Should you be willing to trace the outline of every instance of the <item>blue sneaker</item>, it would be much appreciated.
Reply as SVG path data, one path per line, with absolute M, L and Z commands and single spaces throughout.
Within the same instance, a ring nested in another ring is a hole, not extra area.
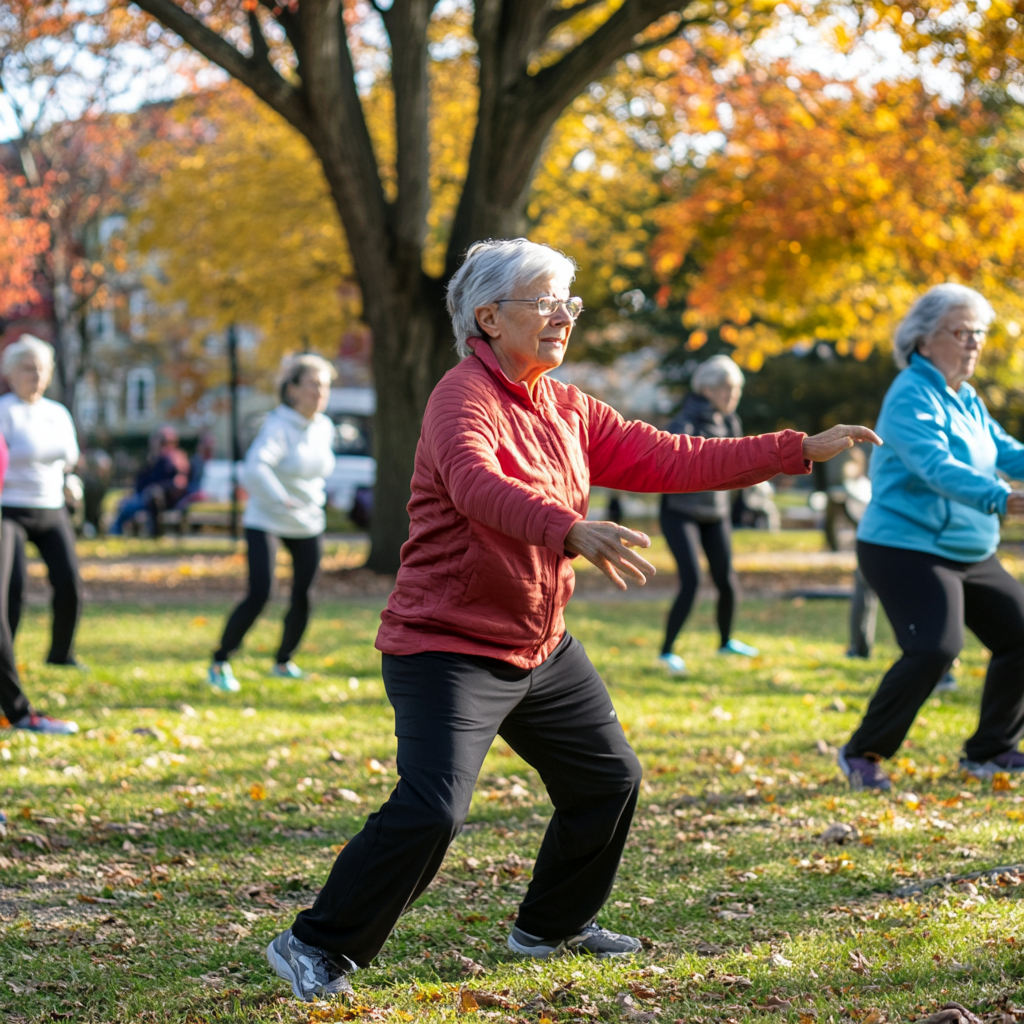
M 891 782 L 889 778 L 880 768 L 879 761 L 873 758 L 848 755 L 846 744 L 838 752 L 838 765 L 849 781 L 852 789 L 857 790 L 870 790 L 887 791 L 891 790 Z
M 685 675 L 687 671 L 684 659 L 678 655 L 673 653 L 664 653 L 659 656 L 658 660 L 668 668 L 671 675 Z
M 271 676 L 282 678 L 299 679 L 303 677 L 303 671 L 292 661 L 290 660 L 284 663 L 278 663 L 274 665 L 271 671 Z
M 727 643 L 720 648 L 718 652 L 721 655 L 738 655 L 752 658 L 759 655 L 759 649 L 735 639 L 730 639 Z
M 210 686 L 222 692 L 235 693 L 241 689 L 239 681 L 234 677 L 230 662 L 212 662 L 208 670 L 208 682 Z

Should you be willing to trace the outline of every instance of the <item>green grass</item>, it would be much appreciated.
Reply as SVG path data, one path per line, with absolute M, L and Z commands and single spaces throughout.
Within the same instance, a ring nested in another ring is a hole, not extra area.
M 1021 791 L 963 782 L 954 770 L 960 742 L 974 724 L 985 653 L 973 641 L 963 657 L 960 693 L 928 702 L 896 770 L 896 795 L 850 794 L 816 740 L 834 746 L 846 739 L 894 648 L 886 629 L 870 663 L 843 659 L 845 603 L 750 602 L 742 607 L 738 635 L 764 651 L 753 662 L 717 658 L 708 605 L 702 605 L 679 647 L 692 668 L 689 678 L 671 681 L 655 665 L 663 603 L 573 604 L 568 621 L 604 676 L 646 771 L 642 799 L 617 884 L 600 921 L 650 941 L 642 959 L 619 964 L 569 958 L 536 965 L 515 961 L 502 945 L 550 810 L 537 775 L 498 740 L 483 768 L 467 829 L 454 845 L 437 882 L 404 918 L 373 967 L 357 974 L 354 1004 L 307 1006 L 296 1003 L 264 964 L 263 948 L 320 886 L 338 849 L 395 783 L 393 723 L 372 644 L 378 614 L 364 605 L 321 605 L 299 658 L 310 676 L 295 684 L 265 678 L 279 627 L 263 619 L 235 667 L 244 687 L 236 697 L 212 694 L 202 679 L 225 608 L 89 608 L 79 651 L 94 669 L 85 677 L 42 666 L 45 618 L 30 613 L 18 641 L 28 691 L 51 712 L 78 718 L 84 734 L 69 739 L 0 734 L 0 803 L 13 821 L 0 850 L 0 1009 L 8 1022 L 440 1020 L 645 1019 L 636 1015 L 658 1007 L 661 1021 L 893 1021 L 921 1016 L 952 999 L 984 1012 L 1023 998 L 1022 886 L 931 890 L 919 899 L 896 899 L 891 891 L 911 880 L 1023 860 Z M 512 1008 L 460 1012 L 463 988 L 501 993 Z M 856 826 L 861 838 L 851 845 L 823 847 L 816 836 L 835 820 Z M 468 978 L 451 950 L 474 959 L 487 973 Z M 698 943 L 717 946 L 717 955 L 700 956 Z

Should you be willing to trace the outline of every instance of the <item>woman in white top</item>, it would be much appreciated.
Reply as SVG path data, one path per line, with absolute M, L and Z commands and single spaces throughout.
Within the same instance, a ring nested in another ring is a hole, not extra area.
M 52 639 L 47 664 L 82 668 L 72 649 L 81 607 L 81 587 L 73 531 L 66 506 L 65 475 L 73 470 L 80 456 L 74 422 L 65 406 L 44 397 L 54 369 L 53 349 L 48 343 L 26 334 L 4 350 L 0 369 L 13 390 L 0 399 L 0 431 L 5 438 L 11 455 L 2 494 L 2 528 L 0 532 L 0 584 L 8 598 L 7 617 L 13 639 L 20 620 L 22 598 L 27 582 L 26 541 L 33 542 L 45 564 L 53 592 Z
M 305 630 L 309 615 L 309 592 L 319 564 L 325 519 L 325 479 L 334 469 L 333 423 L 324 415 L 335 370 L 326 360 L 311 353 L 285 359 L 279 381 L 281 404 L 271 412 L 246 455 L 243 479 L 249 498 L 243 520 L 248 551 L 249 587 L 247 595 L 228 618 L 219 649 L 215 653 L 207 676 L 212 687 L 233 693 L 240 688 L 229 661 L 269 599 L 273 581 L 278 537 L 285 544 L 293 559 L 293 581 L 290 606 L 285 618 L 282 638 L 272 673 L 285 678 L 301 678 L 302 672 L 291 658 Z

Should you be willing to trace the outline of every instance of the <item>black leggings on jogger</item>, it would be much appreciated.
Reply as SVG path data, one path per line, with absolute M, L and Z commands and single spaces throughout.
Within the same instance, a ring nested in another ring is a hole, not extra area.
M 603 682 L 579 642 L 567 634 L 554 652 L 535 670 L 521 670 L 501 661 L 439 652 L 401 656 L 383 655 L 382 668 L 387 694 L 395 710 L 399 780 L 388 801 L 367 819 L 361 831 L 344 846 L 312 908 L 299 913 L 292 930 L 298 939 L 366 967 L 381 948 L 403 911 L 422 894 L 440 867 L 448 847 L 462 829 L 482 762 L 496 734 L 540 773 L 555 809 L 539 851 L 531 882 L 520 906 L 517 925 L 532 936 L 562 939 L 578 934 L 596 915 L 610 893 L 632 818 L 641 780 L 641 767 L 623 732 Z
M 263 609 L 271 594 L 276 563 L 277 537 L 262 530 L 246 528 L 249 587 L 246 597 L 235 607 L 226 624 L 220 647 L 213 656 L 215 662 L 227 661 L 241 645 L 245 636 Z M 293 580 L 290 605 L 285 617 L 281 641 L 275 661 L 282 665 L 289 660 L 300 642 L 308 623 L 310 608 L 309 593 L 318 569 L 321 553 L 321 535 L 305 538 L 279 538 L 291 555 L 293 563 Z
M 32 712 L 31 706 L 21 687 L 13 651 L 13 642 L 10 630 L 7 605 L 8 595 L 7 583 L 10 573 L 10 557 L 13 550 L 13 545 L 5 549 L 0 543 L 0 711 L 10 724 L 16 722 Z
M 0 586 L 7 590 L 7 604 L 3 617 L 7 621 L 12 640 L 19 626 L 24 594 L 27 584 L 26 541 L 34 544 L 46 566 L 52 591 L 52 633 L 50 650 L 46 660 L 51 664 L 71 664 L 74 660 L 74 638 L 80 615 L 82 601 L 74 534 L 67 509 L 37 509 L 3 506 L 0 530 Z
M 957 562 L 922 552 L 857 542 L 858 561 L 865 578 L 878 595 L 896 635 L 903 656 L 885 674 L 846 750 L 850 755 L 891 757 L 899 749 L 919 710 L 962 649 L 965 623 L 991 653 L 982 699 L 978 729 L 965 743 L 966 758 L 982 763 L 1015 747 L 1024 732 L 1024 587 L 1006 572 L 995 556 L 976 563 Z
M 730 638 L 735 604 L 736 579 L 731 560 L 731 524 L 725 519 L 709 523 L 698 523 L 687 516 L 667 508 L 663 499 L 660 514 L 661 529 L 677 563 L 680 580 L 680 590 L 669 612 L 662 654 L 671 653 L 675 641 L 693 607 L 700 579 L 698 545 L 702 546 L 708 559 L 710 575 L 718 592 L 717 621 L 723 648 Z

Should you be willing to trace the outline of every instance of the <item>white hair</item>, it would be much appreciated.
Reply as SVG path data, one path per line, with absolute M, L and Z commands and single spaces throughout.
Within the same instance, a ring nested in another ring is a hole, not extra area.
M 944 316 L 952 309 L 970 308 L 987 327 L 995 318 L 996 313 L 986 298 L 974 289 L 955 283 L 943 283 L 933 287 L 916 301 L 897 329 L 894 341 L 894 361 L 900 369 L 906 368 L 911 355 L 921 342 L 933 334 Z
M 308 370 L 317 373 L 325 373 L 332 382 L 337 378 L 337 370 L 328 360 L 321 356 L 313 353 L 289 354 L 283 357 L 277 378 L 277 383 L 281 404 L 290 405 L 288 390 L 289 385 L 298 385 Z
M 712 357 L 705 361 L 696 369 L 691 378 L 691 389 L 698 394 L 703 394 L 707 388 L 715 388 L 727 382 L 738 386 L 742 388 L 745 383 L 745 377 L 741 369 L 728 355 L 721 354 Z
M 577 267 L 573 260 L 556 249 L 521 238 L 511 239 L 491 239 L 471 245 L 462 265 L 449 282 L 447 290 L 447 307 L 454 329 L 456 351 L 462 359 L 472 353 L 466 341 L 472 336 L 485 336 L 475 319 L 475 308 L 501 299 L 510 298 L 515 290 L 543 274 L 551 275 L 567 286 L 574 280 Z
M 24 334 L 16 341 L 4 348 L 0 365 L 0 372 L 7 375 L 29 356 L 39 363 L 44 377 L 48 379 L 52 376 L 55 363 L 53 346 L 41 339 L 31 334 Z

